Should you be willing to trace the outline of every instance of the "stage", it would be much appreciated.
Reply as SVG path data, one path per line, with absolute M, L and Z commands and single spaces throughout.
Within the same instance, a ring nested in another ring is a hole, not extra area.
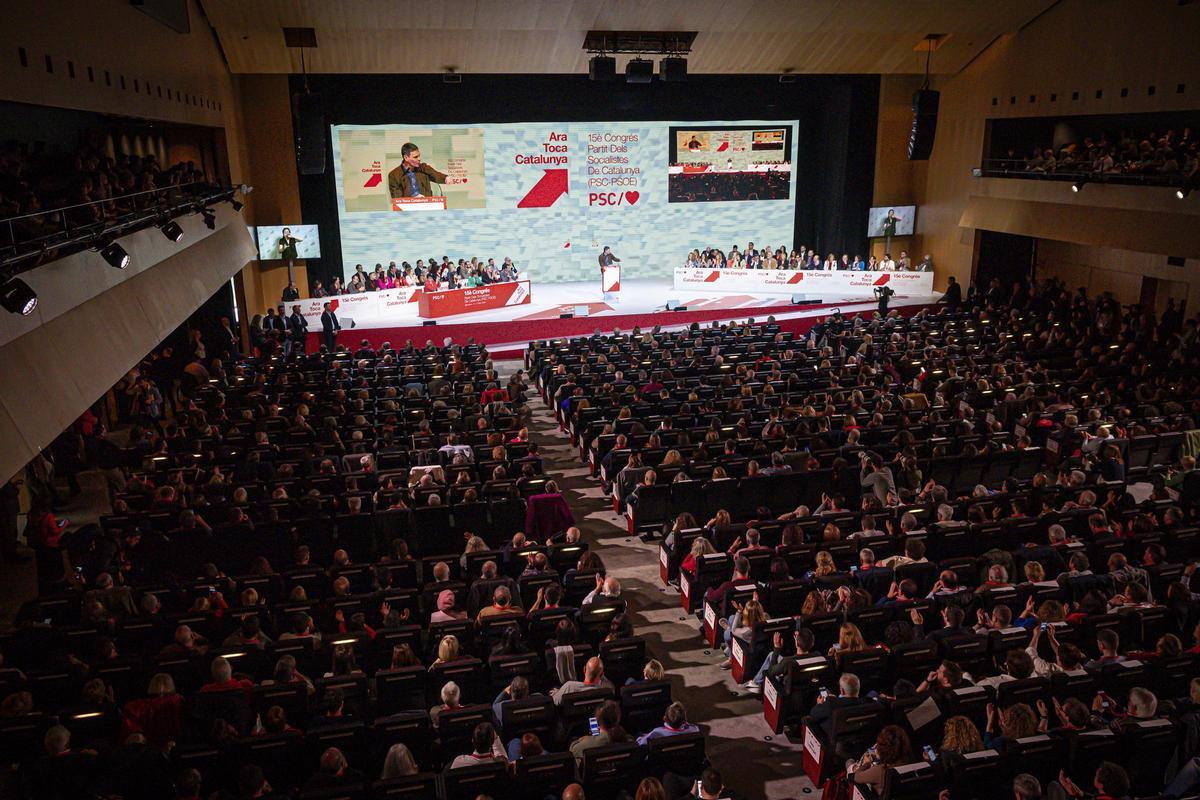
M 529 341 L 584 335 L 600 330 L 662 327 L 667 330 L 692 324 L 774 316 L 786 330 L 805 331 L 818 319 L 837 309 L 845 313 L 871 312 L 877 308 L 877 301 L 862 296 L 804 295 L 804 304 L 793 304 L 791 295 L 723 291 L 675 290 L 671 278 L 624 280 L 617 300 L 603 300 L 598 281 L 558 283 L 532 282 L 530 301 L 520 305 L 441 317 L 433 325 L 400 310 L 386 319 L 374 317 L 351 328 L 344 319 L 338 342 L 354 349 L 365 338 L 374 348 L 386 341 L 397 347 L 410 339 L 419 345 L 430 339 L 440 344 L 447 338 L 462 344 L 468 337 L 487 345 L 494 354 L 509 357 L 524 350 Z M 937 294 L 898 294 L 891 298 L 890 307 L 909 314 L 937 299 Z M 320 345 L 319 321 L 315 327 L 310 323 L 309 350 Z M 666 310 L 667 302 L 687 310 Z M 586 306 L 586 316 L 577 315 Z

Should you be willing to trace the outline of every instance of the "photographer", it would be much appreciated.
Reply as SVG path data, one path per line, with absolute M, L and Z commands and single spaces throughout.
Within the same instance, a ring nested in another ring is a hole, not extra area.
M 897 293 L 887 285 L 875 287 L 874 291 L 879 303 L 878 308 L 878 312 L 881 317 L 886 317 L 888 313 L 888 309 L 889 299 Z

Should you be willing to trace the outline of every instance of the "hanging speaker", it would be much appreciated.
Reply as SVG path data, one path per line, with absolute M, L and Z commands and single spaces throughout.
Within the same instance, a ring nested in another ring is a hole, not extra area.
M 326 157 L 326 132 L 320 95 L 306 93 L 295 96 L 297 159 L 301 175 L 321 175 L 325 173 Z
M 616 59 L 610 56 L 596 55 L 589 60 L 589 79 L 593 81 L 610 81 L 615 79 L 616 71 Z
M 650 84 L 653 78 L 654 66 L 654 62 L 650 60 L 635 57 L 626 63 L 626 82 L 629 84 Z
M 687 80 L 687 61 L 685 58 L 673 57 L 663 57 L 659 62 L 659 76 L 662 81 L 667 82 L 681 82 Z
M 936 130 L 939 99 L 939 91 L 922 89 L 914 93 L 912 105 L 913 119 L 908 148 L 908 156 L 910 160 L 928 160 L 932 150 Z

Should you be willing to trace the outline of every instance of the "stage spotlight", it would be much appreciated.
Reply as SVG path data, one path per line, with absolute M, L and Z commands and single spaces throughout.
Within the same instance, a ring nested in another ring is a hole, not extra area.
M 26 316 L 32 313 L 38 305 L 38 299 L 36 294 L 29 285 L 19 278 L 12 278 L 0 287 L 0 306 L 12 313 Z
M 1186 198 L 1191 192 L 1191 188 L 1185 186 L 1177 189 L 1175 193 L 1176 197 L 1181 200 Z
M 167 239 L 173 242 L 178 243 L 183 238 L 184 234 L 183 229 L 176 221 L 172 220 L 160 226 L 160 230 Z
M 129 255 L 125 249 L 118 243 L 114 241 L 100 247 L 99 252 L 106 262 L 114 268 L 124 270 L 129 266 L 131 260 Z
M 1080 179 L 1072 184 L 1071 188 L 1074 193 L 1080 192 L 1085 185 L 1089 182 L 1085 179 Z
M 215 230 L 216 214 L 208 208 L 205 207 L 200 209 L 200 213 L 206 226 L 210 230 Z

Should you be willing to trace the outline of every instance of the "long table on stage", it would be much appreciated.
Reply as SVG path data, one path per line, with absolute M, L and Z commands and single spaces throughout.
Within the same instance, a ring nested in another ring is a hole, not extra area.
M 527 304 L 531 302 L 530 280 L 519 280 L 511 282 L 492 284 L 482 286 L 432 292 L 422 292 L 417 302 L 419 318 L 429 319 Z
M 933 273 L 906 271 L 856 271 L 715 269 L 679 267 L 674 270 L 674 290 L 698 291 L 820 295 L 843 297 L 873 297 L 875 287 L 887 285 L 898 294 L 933 295 Z

